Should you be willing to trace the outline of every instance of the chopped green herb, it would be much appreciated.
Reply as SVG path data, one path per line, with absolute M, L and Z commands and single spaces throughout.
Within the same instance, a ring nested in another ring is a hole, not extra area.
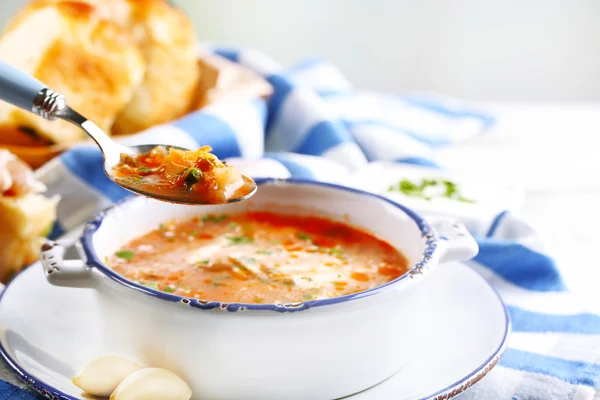
M 150 168 L 145 167 L 141 167 L 137 169 L 139 170 L 138 171 L 142 173 L 147 173 L 152 171 L 152 169 Z
M 128 178 L 136 184 L 142 183 L 144 182 L 144 178 L 141 176 L 136 175 L 132 175 Z
M 335 256 L 343 256 L 344 253 L 343 252 L 341 249 L 331 248 L 329 250 L 328 248 L 328 253 Z
M 175 292 L 175 289 L 170 287 L 165 287 L 164 292 L 168 293 L 172 293 Z
M 154 282 L 140 282 L 142 285 L 155 290 L 160 290 L 158 284 Z
M 471 199 L 466 198 L 462 196 L 459 196 L 457 199 L 458 201 L 467 203 L 471 203 L 471 204 L 475 203 L 475 201 Z
M 166 225 L 164 223 L 160 223 L 159 225 L 159 229 L 161 230 L 165 230 L 166 229 Z
M 218 216 L 214 215 L 204 215 L 202 219 L 203 222 L 220 222 L 228 218 L 228 216 L 226 215 L 222 215 Z
M 195 231 L 191 231 L 190 230 L 189 235 L 193 237 L 197 237 L 199 234 L 199 232 Z
M 195 266 L 200 267 L 204 266 L 209 265 L 210 261 L 211 260 L 200 260 L 202 261 L 198 261 L 195 265 Z
M 179 285 L 179 289 L 184 290 L 182 291 L 187 292 L 191 291 L 191 288 L 187 286 L 183 285 Z
M 301 296 L 306 300 L 311 300 L 313 299 L 313 295 L 308 293 L 306 293 Z
M 185 180 L 184 185 L 188 190 L 192 190 L 191 189 L 194 184 L 201 182 L 203 178 L 203 174 L 201 170 L 198 168 L 192 167 L 187 169 L 187 176 Z
M 256 251 L 256 254 L 267 255 L 271 255 L 272 253 L 273 252 L 263 250 L 260 250 Z
M 392 192 L 396 191 L 412 197 L 419 197 L 425 200 L 431 200 L 432 196 L 424 193 L 427 188 L 440 187 L 441 193 L 436 196 L 442 197 L 468 203 L 474 203 L 475 201 L 464 197 L 460 192 L 456 183 L 443 179 L 424 179 L 418 184 L 406 179 L 402 179 L 399 183 L 388 188 L 388 192 Z
M 299 233 L 297 236 L 302 240 L 308 241 L 312 239 L 311 238 L 309 235 L 303 233 Z
M 337 277 L 340 278 L 341 278 L 341 274 L 338 274 Z
M 131 260 L 134 258 L 135 254 L 133 251 L 127 250 L 123 250 L 125 251 L 120 251 L 115 253 L 116 256 L 123 259 L 127 260 Z
M 312 278 L 308 277 L 302 277 L 302 279 L 309 281 L 307 282 L 312 282 Z
M 228 226 L 229 229 L 236 229 L 238 226 L 239 225 L 235 222 L 230 222 Z
M 212 282 L 212 284 L 216 287 L 222 286 L 221 285 L 221 283 L 217 282 Z
M 226 238 L 230 241 L 230 245 L 249 244 L 253 242 L 253 239 L 247 236 L 239 236 L 237 237 L 228 237 Z

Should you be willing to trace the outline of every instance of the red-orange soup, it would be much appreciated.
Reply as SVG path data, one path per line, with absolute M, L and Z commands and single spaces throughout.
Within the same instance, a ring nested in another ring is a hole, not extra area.
M 217 204 L 226 203 L 229 199 L 242 197 L 251 193 L 254 188 L 253 184 L 246 182 L 238 169 L 220 160 L 213 154 L 211 146 L 206 146 L 194 151 L 157 146 L 148 152 L 135 156 L 122 154 L 120 162 L 113 169 L 113 178 L 124 186 L 161 197 L 165 196 L 186 200 L 192 203 L 196 202 Z
M 109 266 L 126 278 L 158 290 L 183 296 L 212 301 L 254 303 L 276 303 L 297 302 L 343 296 L 379 286 L 404 274 L 407 270 L 407 259 L 389 244 L 366 232 L 341 223 L 319 218 L 283 215 L 265 212 L 249 212 L 235 215 L 208 215 L 183 222 L 162 224 L 155 230 L 128 243 L 107 260 Z

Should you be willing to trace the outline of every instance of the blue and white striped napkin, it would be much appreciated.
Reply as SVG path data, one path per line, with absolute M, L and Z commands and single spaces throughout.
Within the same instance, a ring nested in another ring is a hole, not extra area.
M 130 143 L 166 143 L 192 148 L 202 145 L 211 145 L 216 155 L 238 165 L 252 176 L 298 177 L 340 183 L 372 161 L 393 161 L 440 168 L 435 159 L 435 148 L 451 145 L 480 134 L 495 121 L 491 116 L 452 100 L 416 95 L 357 93 L 333 65 L 316 59 L 287 70 L 259 52 L 215 49 L 217 53 L 252 69 L 268 79 L 275 88 L 274 96 L 267 101 L 259 100 L 221 103 L 196 112 L 170 124 L 154 128 L 124 140 Z M 580 305 L 568 291 L 553 261 L 536 242 L 535 232 L 524 222 L 499 209 L 497 216 L 490 221 L 466 221 L 479 241 L 480 253 L 470 264 L 496 288 L 508 306 L 512 319 L 513 333 L 507 350 L 496 369 L 462 396 L 475 399 L 600 399 L 596 391 L 600 386 L 600 311 Z M 53 160 L 38 172 L 51 194 L 58 193 L 62 195 L 54 237 L 79 225 L 97 211 L 130 194 L 110 181 L 103 174 L 101 153 L 92 145 L 82 145 Z

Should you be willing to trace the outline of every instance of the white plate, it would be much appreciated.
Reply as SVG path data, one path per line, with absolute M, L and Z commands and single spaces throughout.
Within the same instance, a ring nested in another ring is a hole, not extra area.
M 360 400 L 448 399 L 466 390 L 489 372 L 497 363 L 505 348 L 510 328 L 510 320 L 503 304 L 494 290 L 475 272 L 463 264 L 446 264 L 440 266 L 425 283 L 429 285 L 429 303 L 423 305 L 423 318 L 430 324 L 420 337 L 410 338 L 420 348 L 419 355 L 395 375 L 377 386 L 348 398 Z M 0 296 L 0 353 L 11 369 L 34 390 L 52 399 L 83 399 L 81 391 L 71 383 L 71 378 L 90 358 L 110 352 L 95 329 L 100 322 L 97 318 L 95 299 L 92 290 L 54 287 L 46 282 L 40 264 L 34 264 L 15 278 Z

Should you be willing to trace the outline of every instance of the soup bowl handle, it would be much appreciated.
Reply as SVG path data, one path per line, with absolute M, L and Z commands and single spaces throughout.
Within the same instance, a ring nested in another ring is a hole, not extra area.
M 469 232 L 463 223 L 451 218 L 441 218 L 437 219 L 430 219 L 431 223 L 439 234 L 441 239 L 443 253 L 439 262 L 447 262 L 466 261 L 473 258 L 478 254 L 479 248 L 477 243 L 473 237 Z
M 44 270 L 47 281 L 56 286 L 61 286 L 79 288 L 91 288 L 95 287 L 94 277 L 91 269 L 82 259 L 75 259 L 65 260 L 65 253 L 70 249 L 77 245 L 77 241 L 66 242 L 64 241 L 47 241 L 41 246 L 40 260 Z

